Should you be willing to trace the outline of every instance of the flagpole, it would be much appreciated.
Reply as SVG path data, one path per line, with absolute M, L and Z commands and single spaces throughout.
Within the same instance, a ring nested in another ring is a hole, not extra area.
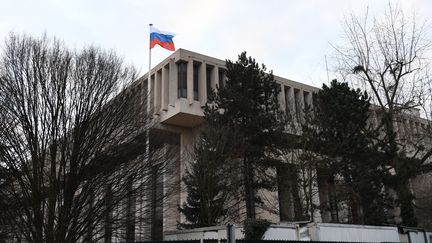
M 149 116 L 150 114 L 151 108 L 150 110 L 151 90 L 151 28 L 153 25 L 154 24 L 149 24 L 149 62 L 148 73 L 147 92 L 148 90 L 147 99 L 147 115 Z M 151 117 L 147 117 L 149 118 Z
M 146 147 L 147 161 L 150 162 L 150 130 L 151 126 L 150 124 L 152 121 L 152 117 L 150 105 L 151 105 L 151 30 L 152 24 L 149 24 L 149 62 L 147 82 L 147 107 L 146 128 Z

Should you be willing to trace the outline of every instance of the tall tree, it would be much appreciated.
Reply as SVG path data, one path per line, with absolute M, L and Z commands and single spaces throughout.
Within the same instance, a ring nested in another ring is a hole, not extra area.
M 363 86 L 371 95 L 373 102 L 380 107 L 376 111 L 380 120 L 378 127 L 379 131 L 382 135 L 381 139 L 381 150 L 385 152 L 387 169 L 395 171 L 394 176 L 389 182 L 389 187 L 395 190 L 397 195 L 396 206 L 401 208 L 402 224 L 415 226 L 416 222 L 413 211 L 412 198 L 409 188 L 409 179 L 417 175 L 432 153 L 430 149 L 423 146 L 414 146 L 418 141 L 410 143 L 418 150 L 408 153 L 406 136 L 398 133 L 397 125 L 402 117 L 412 112 L 412 108 L 419 108 L 425 100 L 426 91 L 424 86 L 429 82 L 428 71 L 429 62 L 427 58 L 431 46 L 427 36 L 427 30 L 423 24 L 419 24 L 414 18 L 406 18 L 403 11 L 390 5 L 383 18 L 370 18 L 367 13 L 362 18 L 352 15 L 345 20 L 344 30 L 346 45 L 336 47 L 338 54 L 338 67 L 343 77 Z
M 238 203 L 233 194 L 237 187 L 236 180 L 230 180 L 231 177 L 235 177 L 236 164 L 231 162 L 236 155 L 235 148 L 237 141 L 238 132 L 220 121 L 225 119 L 221 114 L 219 108 L 212 103 L 207 103 L 204 107 L 204 117 L 205 123 L 202 129 L 194 150 L 194 160 L 183 179 L 186 185 L 188 193 L 187 200 L 180 210 L 185 216 L 189 223 L 180 224 L 181 227 L 190 228 L 212 226 L 219 224 L 225 220 L 235 220 L 238 213 Z M 216 94 L 214 90 L 210 91 L 209 100 L 214 100 Z
M 194 149 L 194 159 L 186 173 L 186 175 L 183 179 L 188 193 L 187 199 L 182 208 L 180 208 L 180 212 L 184 214 L 188 222 L 179 225 L 182 227 L 190 228 L 214 226 L 220 224 L 227 216 L 230 190 L 227 181 L 227 170 L 226 161 L 228 160 L 232 143 L 232 133 L 219 127 L 210 126 L 206 124 Z M 207 104 L 206 110 L 211 109 Z
M 273 181 L 267 170 L 270 166 L 274 166 L 276 161 L 272 155 L 271 151 L 275 146 L 284 129 L 284 125 L 279 118 L 283 115 L 280 111 L 277 97 L 279 92 L 279 87 L 274 79 L 272 72 L 266 74 L 266 67 L 257 63 L 253 58 L 247 56 L 245 51 L 239 55 L 237 62 L 226 60 L 226 82 L 223 86 L 219 87 L 215 95 L 209 97 L 209 104 L 214 107 L 214 112 L 206 120 L 216 119 L 219 124 L 237 133 L 235 146 L 232 148 L 235 153 L 234 157 L 240 162 L 242 174 L 241 182 L 246 208 L 247 218 L 255 218 L 256 214 L 255 209 L 256 203 L 261 201 L 257 195 L 258 190 L 266 188 L 271 188 Z
M 322 89 L 313 98 L 313 112 L 307 113 L 306 120 L 303 130 L 304 136 L 308 143 L 318 147 L 316 151 L 323 156 L 322 162 L 317 164 L 320 177 L 333 183 L 330 187 L 334 186 L 338 178 L 339 186 L 344 188 L 343 196 L 332 193 L 330 203 L 344 201 L 348 204 L 349 212 L 349 222 L 356 223 L 378 224 L 385 223 L 386 218 L 383 210 L 385 203 L 383 192 L 383 178 L 386 172 L 381 169 L 384 165 L 374 143 L 377 135 L 369 125 L 370 104 L 368 95 L 358 90 L 351 89 L 347 83 L 339 83 L 334 79 L 329 86 L 323 85 Z M 338 221 L 336 205 L 330 205 L 331 210 L 335 211 L 332 220 Z
M 146 183 L 146 174 L 150 166 L 146 154 L 142 154 L 146 145 L 145 130 L 151 128 L 144 123 L 146 114 L 140 110 L 141 96 L 140 82 L 134 83 L 129 87 L 135 77 L 133 68 L 128 67 L 113 53 L 90 47 L 74 51 L 69 50 L 60 41 L 43 37 L 38 39 L 23 35 L 12 34 L 5 43 L 0 61 L 0 170 L 2 174 L 0 190 L 0 210 L 15 237 L 30 242 L 76 242 L 80 240 L 92 241 L 108 235 L 114 235 L 119 226 L 129 224 L 123 215 L 131 209 L 123 206 L 127 200 L 131 202 L 134 192 L 142 189 L 141 185 Z M 151 159 L 158 159 L 156 152 Z M 13 204 L 13 209 L 7 206 Z

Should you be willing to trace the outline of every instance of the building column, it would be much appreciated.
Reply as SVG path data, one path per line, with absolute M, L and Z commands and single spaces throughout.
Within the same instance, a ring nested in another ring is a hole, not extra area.
M 194 99 L 193 90 L 193 61 L 194 60 L 190 59 L 187 64 L 187 98 L 189 102 L 189 106 L 190 105 L 192 104 Z
M 398 122 L 395 120 L 393 122 L 394 131 L 396 132 L 397 136 L 398 137 L 400 138 L 401 136 Z
M 200 66 L 199 73 L 199 99 L 201 106 L 204 106 L 206 104 L 207 100 L 207 91 L 206 72 L 206 63 L 204 62 L 202 62 Z
M 306 92 L 305 101 L 306 104 L 311 108 L 313 105 L 313 93 L 311 92 Z
M 297 92 L 293 92 L 295 93 L 296 107 L 297 116 L 299 119 L 299 130 L 301 127 L 302 122 L 303 124 L 304 118 L 304 99 L 304 95 L 303 90 L 299 89 L 298 90 Z
M 169 64 L 169 92 L 168 103 L 170 106 L 174 106 L 176 101 L 178 97 L 177 93 L 178 85 L 178 75 L 177 66 L 173 59 L 170 59 Z
M 180 136 L 180 149 L 179 178 L 183 178 L 186 174 L 187 169 L 193 159 L 192 159 L 194 139 L 194 135 L 192 129 L 188 129 L 183 131 Z M 179 205 L 183 206 L 187 199 L 187 191 L 185 190 L 181 190 L 180 192 Z M 182 214 L 180 214 L 180 223 L 182 223 L 186 222 L 186 217 Z M 180 188 L 184 189 L 186 186 L 183 180 L 181 180 L 180 183 Z
M 211 79 L 211 88 L 215 91 L 216 91 L 216 87 L 219 79 L 219 72 L 218 74 L 219 66 L 217 65 L 215 65 L 212 70 Z
M 376 129 L 378 126 L 378 122 L 379 124 L 377 116 L 376 111 L 372 110 L 370 112 L 370 118 L 369 120 L 373 128 Z M 397 127 L 397 124 L 396 125 Z
M 291 87 L 287 87 L 288 91 L 286 94 L 286 108 L 289 112 L 292 117 L 294 118 L 296 116 L 295 112 L 296 112 L 295 108 L 295 104 L 294 89 Z
M 313 169 L 312 172 L 312 177 L 314 181 L 312 184 L 312 189 L 311 187 L 312 193 L 311 191 L 312 197 L 312 203 L 316 205 L 321 205 L 319 194 L 320 188 L 319 190 L 318 175 L 318 171 L 315 169 Z M 323 221 L 322 218 L 321 212 L 319 208 L 315 208 L 312 213 L 313 218 L 313 222 L 317 223 L 321 223 Z
M 164 66 L 162 69 L 162 96 L 161 109 L 165 111 L 168 109 L 169 91 L 169 81 L 170 77 L 169 74 L 169 70 L 168 66 Z
M 281 110 L 285 113 L 286 111 L 285 106 L 286 108 L 286 104 L 285 99 L 286 101 L 285 92 L 285 87 L 282 83 L 280 86 L 280 93 L 278 95 L 278 102 Z

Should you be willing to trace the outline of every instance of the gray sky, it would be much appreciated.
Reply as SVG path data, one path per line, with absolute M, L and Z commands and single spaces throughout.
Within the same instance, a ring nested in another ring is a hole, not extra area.
M 337 43 L 341 41 L 342 18 L 352 12 L 362 14 L 369 5 L 369 11 L 375 14 L 383 13 L 389 2 L 398 5 L 409 14 L 415 12 L 419 20 L 427 20 L 432 13 L 432 0 L 284 0 L 165 0 L 161 1 L 133 0 L 73 0 L 68 1 L 46 0 L 0 0 L 0 38 L 2 42 L 9 32 L 25 33 L 38 36 L 45 32 L 50 36 L 55 36 L 65 41 L 68 46 L 78 48 L 84 45 L 92 44 L 107 49 L 113 49 L 130 63 L 134 64 L 142 74 L 146 72 L 148 67 L 149 23 L 153 23 L 156 28 L 176 33 L 174 40 L 176 48 L 183 48 L 222 59 L 236 59 L 238 54 L 245 50 L 259 62 L 263 63 L 277 75 L 319 87 L 327 80 L 324 55 L 331 57 L 333 53 L 330 43 Z M 152 63 L 156 64 L 171 53 L 157 46 L 152 52 Z

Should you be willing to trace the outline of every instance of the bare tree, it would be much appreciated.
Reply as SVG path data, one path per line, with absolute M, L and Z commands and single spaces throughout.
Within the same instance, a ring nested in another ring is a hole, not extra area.
M 279 156 L 283 159 L 277 167 L 278 196 L 279 202 L 278 208 L 280 219 L 284 221 L 303 221 L 301 220 L 314 221 L 319 208 L 318 197 L 317 171 L 318 169 L 318 156 L 302 138 L 305 119 L 311 108 L 312 103 L 306 105 L 298 100 L 291 99 L 286 101 L 288 104 L 285 108 L 285 112 L 281 118 L 285 121 L 286 130 L 290 133 L 286 138 L 289 142 L 282 146 L 279 152 Z
M 161 144 L 149 144 L 151 153 L 145 153 L 151 125 L 147 123 L 147 116 L 142 105 L 146 100 L 141 81 L 135 82 L 134 68 L 125 66 L 122 60 L 112 52 L 108 52 L 92 47 L 71 51 L 58 40 L 45 37 L 37 39 L 28 36 L 11 34 L 5 43 L 0 62 L 0 166 L 1 172 L 0 207 L 15 239 L 33 242 L 62 242 L 93 241 L 104 238 L 108 243 L 117 233 L 129 238 L 135 233 L 133 223 L 138 220 L 134 211 L 140 208 L 144 215 L 149 215 L 149 206 L 155 199 L 144 195 L 148 187 L 141 186 L 150 184 L 153 174 L 162 172 L 168 163 L 166 151 L 161 151 Z
M 411 115 L 415 108 L 421 108 L 427 96 L 427 85 L 430 80 L 428 73 L 431 43 L 427 38 L 427 29 L 425 24 L 419 24 L 414 17 L 408 19 L 400 9 L 390 5 L 382 19 L 370 18 L 367 13 L 362 17 L 351 15 L 344 20 L 344 31 L 345 45 L 335 47 L 337 52 L 338 68 L 344 80 L 348 80 L 368 91 L 377 107 L 376 111 L 378 119 L 377 130 L 382 134 L 378 142 L 384 152 L 388 171 L 394 171 L 393 178 L 389 178 L 387 186 L 395 190 L 397 197 L 395 206 L 401 209 L 402 222 L 407 225 L 415 225 L 412 203 L 412 196 L 408 188 L 409 179 L 417 175 L 421 169 L 412 169 L 424 166 L 432 151 L 424 146 L 412 146 L 419 141 L 413 141 L 407 145 L 406 134 L 400 134 L 399 126 L 402 120 Z M 406 149 L 408 145 L 415 148 L 415 151 Z M 395 219 L 396 224 L 400 220 Z

